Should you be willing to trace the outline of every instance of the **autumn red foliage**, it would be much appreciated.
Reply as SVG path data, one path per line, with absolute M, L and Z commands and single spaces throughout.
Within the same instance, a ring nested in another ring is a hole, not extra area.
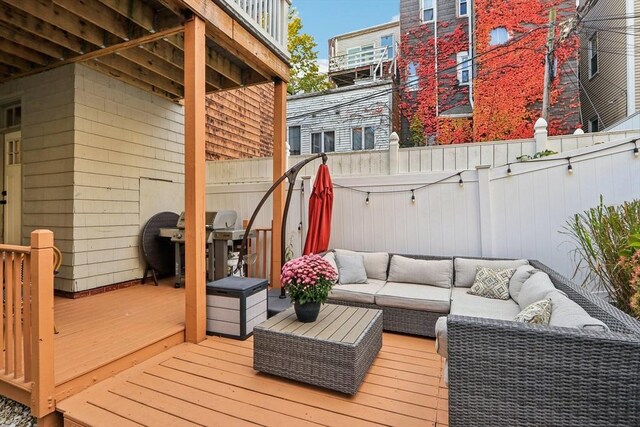
M 424 136 L 435 136 L 435 141 L 440 144 L 524 138 L 532 138 L 534 122 L 540 117 L 543 88 L 544 66 L 549 10 L 556 6 L 558 13 L 558 22 L 567 18 L 575 9 L 568 0 L 475 0 L 474 46 L 473 119 L 460 118 L 448 119 L 437 115 L 458 105 L 468 104 L 468 86 L 457 85 L 456 53 L 469 50 L 467 33 L 461 24 L 452 30 L 444 21 L 437 24 L 438 40 L 436 49 L 432 26 L 424 25 L 414 28 L 402 36 L 398 65 L 406 80 L 407 67 L 411 63 L 415 64 L 419 81 L 419 91 L 412 91 L 406 86 L 401 86 L 400 112 L 409 120 L 416 114 L 424 125 Z M 567 133 L 579 126 L 576 112 L 579 105 L 578 91 L 575 85 L 575 75 L 572 84 L 566 84 L 568 71 L 567 61 L 575 61 L 579 44 L 575 37 L 557 44 L 555 52 L 557 74 L 552 84 L 549 134 Z M 490 32 L 497 27 L 506 28 L 510 39 L 503 45 L 490 45 Z

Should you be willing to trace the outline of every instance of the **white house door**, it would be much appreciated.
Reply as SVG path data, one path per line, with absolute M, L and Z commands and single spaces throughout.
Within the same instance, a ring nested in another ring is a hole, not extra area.
M 20 245 L 21 243 L 22 189 L 22 179 L 21 162 L 22 158 L 21 147 L 21 131 L 4 134 L 4 186 L 3 190 L 4 208 L 4 244 Z

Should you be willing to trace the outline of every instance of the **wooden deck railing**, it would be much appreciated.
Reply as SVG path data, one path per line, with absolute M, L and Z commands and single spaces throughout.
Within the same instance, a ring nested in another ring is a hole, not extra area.
M 285 56 L 289 56 L 287 45 L 288 14 L 291 0 L 221 0 L 234 12 L 280 50 Z
M 31 407 L 33 415 L 39 418 L 46 416 L 55 410 L 54 394 L 53 313 L 53 232 L 45 230 L 36 230 L 31 235 L 31 246 L 0 245 L 0 279 L 2 290 L 2 325 L 0 329 L 0 341 L 4 347 L 0 357 L 0 388 L 7 396 Z

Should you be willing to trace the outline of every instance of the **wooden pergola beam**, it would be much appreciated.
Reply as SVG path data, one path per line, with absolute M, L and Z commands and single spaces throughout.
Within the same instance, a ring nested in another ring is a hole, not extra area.
M 119 51 L 118 54 L 134 63 L 146 68 L 153 70 L 158 74 L 176 82 L 182 86 L 184 83 L 184 70 L 174 64 L 164 61 L 143 48 L 130 48 L 130 49 Z
M 7 53 L 0 51 L 0 63 L 8 65 L 14 67 L 18 69 L 22 72 L 29 72 L 35 68 L 35 64 L 29 62 L 23 59 Z
M 126 18 L 103 5 L 96 0 L 53 0 L 54 4 L 64 9 L 82 19 L 85 20 L 125 41 L 136 37 L 132 34 L 132 29 L 129 22 Z
M 140 80 L 121 71 L 113 68 L 96 60 L 91 60 L 85 63 L 88 67 L 92 68 L 104 74 L 109 75 L 126 83 L 132 86 L 143 90 L 147 92 L 154 93 L 175 102 L 176 98 L 175 95 L 154 86 L 144 81 Z
M 120 71 L 152 85 L 172 94 L 177 98 L 183 97 L 184 93 L 183 86 L 151 70 L 130 61 L 116 53 L 111 55 L 102 56 L 96 60 L 105 64 L 112 68 Z
M 8 39 L 0 38 L 0 51 L 10 54 L 23 59 L 29 62 L 36 64 L 36 66 L 45 66 L 51 62 L 51 58 L 48 56 L 41 53 L 20 45 Z
M 65 49 L 58 45 L 42 38 L 38 37 L 9 25 L 1 24 L 0 22 L 0 37 L 10 40 L 22 46 L 50 57 L 59 60 L 64 60 L 65 56 Z
M 108 39 L 101 28 L 52 3 L 45 4 L 39 1 L 9 0 L 1 0 L 5 3 L 28 14 L 35 16 L 56 27 L 92 44 L 102 48 L 110 44 Z
M 184 69 L 184 52 L 171 44 L 164 40 L 155 40 L 157 41 L 140 46 L 144 49 L 148 51 L 157 57 L 178 67 L 183 71 Z M 207 92 L 215 91 L 221 88 L 212 84 L 209 74 L 207 76 Z M 206 72 L 210 72 L 209 68 Z
M 212 70 L 217 74 L 219 74 L 232 81 L 236 85 L 242 85 L 242 69 L 210 48 L 211 47 L 205 47 L 205 63 L 208 69 Z M 180 50 L 184 50 L 184 38 L 183 33 L 166 38 L 168 42 Z
M 67 59 L 48 66 L 35 69 L 27 69 L 27 71 L 15 77 L 22 77 L 71 63 L 87 61 L 92 60 L 134 47 L 148 43 L 183 31 L 183 26 L 173 28 L 169 29 L 132 40 L 114 45 L 101 49 Z
M 156 12 L 153 8 L 143 1 L 106 0 L 99 0 L 102 4 L 135 23 L 144 29 L 152 33 L 157 32 Z M 177 23 L 175 22 L 170 27 Z
M 63 31 L 49 23 L 23 12 L 4 5 L 0 7 L 0 21 L 13 25 L 35 36 L 39 39 L 45 39 L 60 46 L 79 54 L 84 54 L 86 51 L 82 40 L 73 35 Z

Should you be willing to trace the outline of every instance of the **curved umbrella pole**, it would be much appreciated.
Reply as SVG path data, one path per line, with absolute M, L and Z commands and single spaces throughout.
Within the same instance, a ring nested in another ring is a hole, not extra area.
M 327 155 L 324 153 L 320 153 L 303 160 L 292 167 L 276 180 L 266 193 L 258 204 L 251 217 L 244 234 L 242 241 L 238 262 L 236 266 L 236 271 L 241 271 L 244 257 L 247 255 L 248 238 L 254 222 L 258 214 L 266 201 L 276 188 L 286 179 L 290 183 L 284 209 L 281 233 L 281 269 L 285 262 L 285 250 L 284 243 L 286 240 L 286 222 L 296 178 L 301 169 L 309 163 L 321 157 L 324 165 L 327 161 Z M 280 298 L 286 298 L 285 288 L 281 285 L 281 291 Z

